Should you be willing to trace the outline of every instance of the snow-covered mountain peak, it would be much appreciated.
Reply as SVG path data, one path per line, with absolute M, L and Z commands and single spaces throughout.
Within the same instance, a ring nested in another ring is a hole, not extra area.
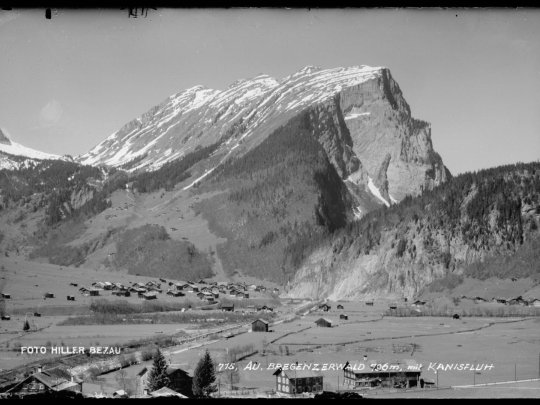
M 36 164 L 38 160 L 60 159 L 64 158 L 56 155 L 43 152 L 24 146 L 10 139 L 5 132 L 0 129 L 0 169 L 6 169 L 11 170 L 18 169 L 22 167 L 28 167 L 33 164 Z

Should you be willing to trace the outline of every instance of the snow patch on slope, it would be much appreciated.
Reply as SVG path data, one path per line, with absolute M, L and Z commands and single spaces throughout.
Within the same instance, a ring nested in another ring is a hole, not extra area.
M 380 190 L 376 187 L 371 178 L 372 177 L 368 177 L 369 181 L 368 182 L 368 187 L 371 193 L 388 207 L 390 207 L 390 203 L 387 202 L 389 201 L 386 201 L 380 192 Z

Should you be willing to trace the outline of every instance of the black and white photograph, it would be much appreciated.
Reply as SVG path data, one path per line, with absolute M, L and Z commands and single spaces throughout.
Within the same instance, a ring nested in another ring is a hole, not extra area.
M 263 399 L 540 398 L 540 8 L 196 8 L 120 7 L 114 8 L 1 8 L 0 22 L 0 399 Z

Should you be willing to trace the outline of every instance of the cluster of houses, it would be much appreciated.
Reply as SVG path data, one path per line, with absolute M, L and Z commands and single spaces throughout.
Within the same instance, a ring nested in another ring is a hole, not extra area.
M 210 304 L 216 303 L 220 295 L 237 299 L 249 299 L 251 292 L 267 292 L 266 286 L 253 284 L 226 282 L 207 282 L 202 279 L 195 283 L 191 281 L 183 282 L 168 282 L 168 288 L 165 294 L 175 297 L 181 297 L 189 293 L 195 294 L 200 300 Z M 83 286 L 79 288 L 79 292 L 85 296 L 99 296 L 102 291 L 111 291 L 112 295 L 128 297 L 135 293 L 140 298 L 147 300 L 157 299 L 157 293 L 163 293 L 162 284 L 167 284 L 167 280 L 163 279 L 159 279 L 159 281 L 148 281 L 147 283 L 135 282 L 128 286 L 121 283 L 114 283 L 106 281 L 93 282 L 90 288 Z M 279 289 L 275 287 L 272 291 L 273 294 L 279 294 Z M 77 283 L 70 283 L 71 286 L 78 287 Z
M 170 282 L 169 285 L 171 287 L 167 293 L 174 296 L 182 296 L 185 292 L 196 294 L 198 298 L 209 303 L 214 303 L 220 295 L 239 299 L 246 299 L 250 298 L 250 292 L 266 292 L 267 290 L 266 286 L 253 284 L 226 282 L 211 282 L 209 283 L 204 280 L 200 280 L 196 283 L 189 281 L 185 283 L 175 282 L 177 283 Z M 275 294 L 279 294 L 279 289 L 275 288 L 271 291 Z
M 508 305 L 516 305 L 527 306 L 540 307 L 540 299 L 536 298 L 531 298 L 527 299 L 520 296 L 513 298 L 509 298 L 495 297 L 490 300 L 483 297 L 478 296 L 474 297 L 468 297 L 463 295 L 460 298 L 474 301 L 477 304 L 490 302 L 494 303 L 498 303 Z

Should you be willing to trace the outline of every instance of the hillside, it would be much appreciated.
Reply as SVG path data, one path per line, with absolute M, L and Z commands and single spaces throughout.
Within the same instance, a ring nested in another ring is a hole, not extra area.
M 540 211 L 540 162 L 499 167 L 461 175 L 415 198 L 408 197 L 396 205 L 371 212 L 360 220 L 349 225 L 309 249 L 306 259 L 288 288 L 291 296 L 329 297 L 333 299 L 375 297 L 414 297 L 430 288 L 441 291 L 455 289 L 467 278 L 483 280 L 490 278 L 508 279 L 528 277 L 533 285 L 539 282 L 540 268 L 538 259 Z

